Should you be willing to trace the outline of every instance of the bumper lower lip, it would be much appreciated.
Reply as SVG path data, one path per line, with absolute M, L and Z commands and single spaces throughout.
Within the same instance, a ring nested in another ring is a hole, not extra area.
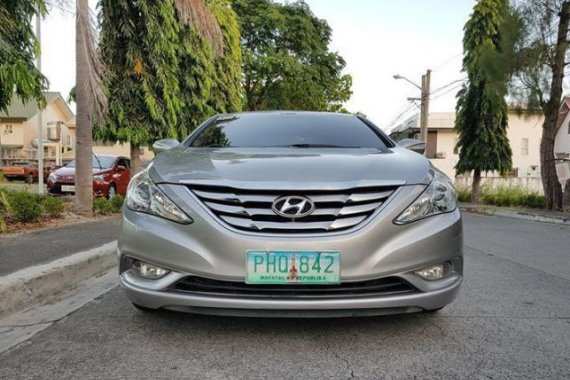
M 138 305 L 153 309 L 162 308 L 172 310 L 209 314 L 247 316 L 309 316 L 341 316 L 380 315 L 438 309 L 452 302 L 457 296 L 461 282 L 461 276 L 444 288 L 434 291 L 395 295 L 328 299 L 266 299 L 230 296 L 183 293 L 143 287 L 133 283 L 128 273 L 123 273 L 120 277 L 120 283 L 130 301 Z

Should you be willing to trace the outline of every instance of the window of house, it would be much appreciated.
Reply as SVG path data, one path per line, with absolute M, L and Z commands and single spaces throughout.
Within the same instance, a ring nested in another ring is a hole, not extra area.
M 528 156 L 529 152 L 529 139 L 527 138 L 523 138 L 521 142 L 521 155 L 524 156 Z
M 13 126 L 9 124 L 4 126 L 4 134 L 9 134 L 13 133 Z

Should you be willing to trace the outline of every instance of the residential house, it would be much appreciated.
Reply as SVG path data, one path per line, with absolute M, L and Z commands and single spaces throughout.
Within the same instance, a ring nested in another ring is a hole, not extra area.
M 14 96 L 8 108 L 8 112 L 0 112 L 0 144 L 1 150 L 0 163 L 5 164 L 20 160 L 36 160 L 38 141 L 37 136 L 38 114 L 37 104 L 33 102 L 23 103 L 18 97 Z M 73 113 L 59 92 L 46 92 L 45 96 L 47 103 L 46 107 L 42 112 L 42 128 L 44 147 L 44 156 L 47 164 L 54 163 L 61 160 L 61 154 L 72 149 L 75 143 L 75 126 L 70 123 L 74 117 Z
M 37 161 L 37 135 L 38 113 L 37 104 L 33 102 L 23 103 L 18 97 L 14 96 L 8 108 L 8 112 L 0 112 L 0 167 L 16 161 Z M 69 162 L 74 159 L 75 151 L 76 133 L 75 116 L 65 100 L 59 92 L 46 92 L 45 95 L 47 103 L 46 108 L 42 110 L 42 133 L 44 152 L 44 162 L 47 166 Z M 95 143 L 93 150 L 95 154 L 123 155 L 128 157 L 130 153 L 129 144 L 101 143 Z M 154 156 L 152 151 L 145 147 L 142 156 L 142 160 L 151 160 Z
M 540 178 L 540 145 L 543 116 L 528 116 L 509 113 L 509 126 L 507 132 L 513 154 L 513 170 L 509 175 L 515 177 Z M 428 123 L 428 137 L 426 147 L 426 155 L 435 166 L 452 178 L 456 177 L 455 168 L 459 158 L 456 146 L 458 139 L 458 135 L 454 128 L 455 120 L 455 113 L 441 113 L 435 112 L 429 114 Z M 390 136 L 396 140 L 404 138 L 419 138 L 419 116 L 417 113 L 392 130 Z M 497 173 L 484 173 L 483 176 L 496 177 Z

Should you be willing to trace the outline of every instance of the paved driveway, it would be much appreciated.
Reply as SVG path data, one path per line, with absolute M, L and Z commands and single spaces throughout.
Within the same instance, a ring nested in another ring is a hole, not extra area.
M 460 298 L 439 313 L 367 318 L 306 320 L 258 319 L 197 316 L 165 312 L 146 315 L 132 308 L 118 287 L 40 333 L 30 340 L 0 356 L 0 378 L 127 378 L 300 379 L 401 378 L 500 379 L 505 378 L 570 379 L 570 228 L 495 217 L 465 215 L 466 277 Z

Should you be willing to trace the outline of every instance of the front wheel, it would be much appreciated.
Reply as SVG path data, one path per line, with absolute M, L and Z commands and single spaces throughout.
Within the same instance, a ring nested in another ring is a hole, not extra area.
M 111 184 L 109 187 L 108 192 L 108 199 L 110 199 L 116 196 L 116 188 L 115 184 Z

